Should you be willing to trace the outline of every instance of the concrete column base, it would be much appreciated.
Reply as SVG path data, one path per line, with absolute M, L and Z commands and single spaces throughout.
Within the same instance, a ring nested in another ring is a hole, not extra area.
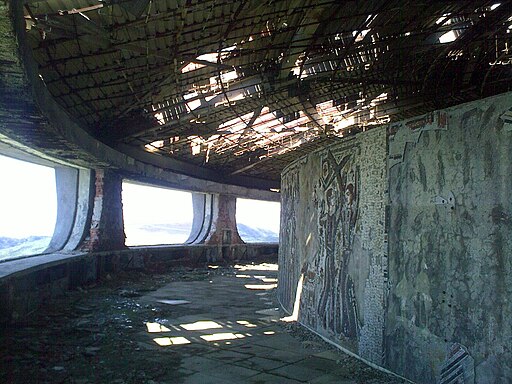
M 122 187 L 122 178 L 118 175 L 108 170 L 97 170 L 95 178 L 95 187 L 96 187 L 90 233 L 82 248 L 89 251 L 118 250 L 126 248 L 125 243 L 125 237 L 123 219 L 122 199 L 121 195 Z
M 234 261 L 237 257 L 234 245 L 244 244 L 238 233 L 236 221 L 236 197 L 227 195 L 206 195 L 202 208 L 197 210 L 197 215 L 202 215 L 202 227 L 200 232 L 203 237 L 195 242 L 212 246 L 207 253 L 206 257 L 208 262 L 228 261 Z M 194 221 L 199 221 L 199 216 Z

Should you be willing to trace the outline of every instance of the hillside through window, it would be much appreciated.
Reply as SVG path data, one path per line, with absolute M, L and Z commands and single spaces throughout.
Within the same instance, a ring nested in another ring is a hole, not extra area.
M 123 214 L 127 246 L 170 244 L 180 244 L 186 241 L 191 231 L 193 218 L 192 193 L 145 185 L 124 181 L 122 194 L 123 204 Z
M 280 212 L 280 203 L 266 201 L 237 198 L 236 215 L 237 226 L 241 239 L 248 243 L 263 242 L 279 242 Z
M 55 168 L 44 166 L 0 155 L 0 176 L 2 183 L 0 190 L 0 260 L 4 260 L 24 256 L 28 256 L 43 253 L 48 246 L 54 231 L 57 214 L 57 204 Z

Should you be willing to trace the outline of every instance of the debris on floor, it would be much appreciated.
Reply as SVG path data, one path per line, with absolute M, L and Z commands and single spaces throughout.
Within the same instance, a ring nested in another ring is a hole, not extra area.
M 106 279 L 101 284 L 72 291 L 34 314 L 23 324 L 2 329 L 0 336 L 0 383 L 69 383 L 80 384 L 105 383 L 122 384 L 139 383 L 152 384 L 175 383 L 252 383 L 256 384 L 275 383 L 338 383 L 351 384 L 403 383 L 400 379 L 382 373 L 339 351 L 295 323 L 285 323 L 278 320 L 284 315 L 278 308 L 275 298 L 277 267 L 273 265 L 244 265 L 238 268 L 178 269 L 165 275 L 148 275 L 141 273 L 125 273 Z

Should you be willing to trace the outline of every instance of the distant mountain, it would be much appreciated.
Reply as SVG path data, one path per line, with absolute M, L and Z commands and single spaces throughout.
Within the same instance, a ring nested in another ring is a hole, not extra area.
M 171 224 L 165 223 L 163 224 L 158 223 L 154 224 L 128 225 L 125 227 L 126 241 L 126 245 L 130 246 L 147 245 L 174 244 L 183 244 L 188 238 L 192 224 L 190 223 L 175 223 Z
M 6 237 L 0 237 L 0 249 L 2 249 L 12 247 L 17 245 L 24 241 L 24 239 L 18 239 Z
M 174 223 L 172 224 L 157 224 L 134 226 L 126 229 L 127 235 L 127 245 L 177 244 L 184 243 L 187 239 L 190 232 L 191 223 Z M 34 255 L 44 252 L 50 242 L 51 237 L 45 236 L 33 236 L 20 239 L 5 237 L 0 237 L 0 259 L 4 259 L 14 257 Z M 239 223 L 238 230 L 241 237 L 244 241 L 249 243 L 262 242 L 279 242 L 279 234 L 266 229 L 252 227 L 245 224 Z
M 191 223 L 173 223 L 171 224 L 147 224 L 135 226 L 128 226 L 125 230 L 127 237 L 127 245 L 173 244 L 178 244 L 186 241 L 190 232 L 191 227 Z M 241 237 L 244 241 L 249 243 L 260 242 L 279 242 L 279 234 L 266 229 L 251 227 L 245 224 L 239 223 L 238 230 Z
M 47 236 L 32 236 L 20 239 L 5 237 L 0 237 L 0 259 L 4 259 L 9 258 L 16 257 L 33 255 L 41 253 L 47 248 L 50 242 L 51 237 Z
M 265 229 L 251 227 L 241 223 L 237 224 L 239 233 L 242 239 L 246 242 L 252 243 L 253 242 L 279 242 L 279 234 L 269 230 Z

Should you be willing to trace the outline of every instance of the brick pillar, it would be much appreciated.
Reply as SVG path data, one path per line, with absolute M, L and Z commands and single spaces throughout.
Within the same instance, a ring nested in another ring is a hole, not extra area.
M 235 245 L 244 243 L 238 233 L 236 222 L 236 197 L 225 195 L 214 195 L 213 199 L 211 221 L 210 230 L 204 241 L 205 245 L 216 245 L 217 247 L 209 250 L 207 257 L 208 261 L 231 261 L 237 258 L 237 254 Z
M 108 170 L 96 170 L 95 181 L 95 192 L 93 212 L 91 222 L 90 235 L 84 244 L 84 248 L 91 251 L 117 250 L 125 248 L 125 239 L 123 219 L 122 200 L 121 194 L 122 190 L 122 178 L 113 172 Z
M 244 244 L 238 233 L 236 222 L 236 197 L 225 195 L 214 195 L 213 200 L 213 205 L 212 220 L 210 230 L 204 242 L 206 245 L 223 245 Z

